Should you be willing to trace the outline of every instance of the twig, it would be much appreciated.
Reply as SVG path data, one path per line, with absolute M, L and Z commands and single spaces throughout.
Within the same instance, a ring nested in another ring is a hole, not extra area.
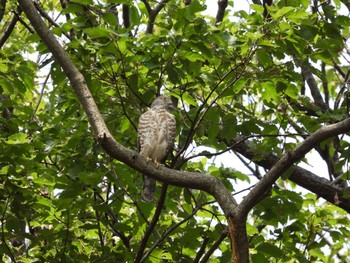
M 16 261 L 15 257 L 6 241 L 4 233 L 5 233 L 4 227 L 5 225 L 5 214 L 8 208 L 10 200 L 9 196 L 6 200 L 5 206 L 3 210 L 3 214 L 1 216 L 1 240 L 2 242 L 5 246 L 8 252 L 7 254 L 9 255 L 12 261 L 12 262 L 16 263 Z
M 0 49 L 2 49 L 2 47 L 6 42 L 7 40 L 10 36 L 15 27 L 16 24 L 18 20 L 18 18 L 15 14 L 11 21 L 9 25 L 3 35 L 0 40 Z
M 32 34 L 36 33 L 35 32 L 20 16 L 20 15 L 22 11 L 21 9 L 17 9 L 19 10 L 16 12 L 14 12 L 14 14 L 17 18 L 19 22 L 20 21 L 28 31 Z
M 191 219 L 198 211 L 201 207 L 199 206 L 193 210 L 191 214 L 190 214 L 182 220 L 168 229 L 169 230 L 165 231 L 161 238 L 159 238 L 145 254 L 142 258 L 140 262 L 144 262 L 150 255 L 157 246 L 164 241 L 167 236 L 173 231 L 181 225 Z
M 108 208 L 105 214 L 105 215 L 108 220 L 108 218 L 111 219 L 107 221 L 109 221 L 109 225 L 114 235 L 118 236 L 122 241 L 124 245 L 127 249 L 129 251 L 131 250 L 130 243 L 130 238 L 129 238 L 121 232 L 114 228 L 116 227 L 114 226 L 117 221 L 116 217 L 115 216 L 112 211 Z M 96 189 L 93 189 L 94 191 L 95 196 L 99 198 L 102 202 L 105 202 L 104 198 L 101 195 Z
M 51 74 L 51 70 L 50 70 L 45 79 L 42 85 L 42 87 L 40 91 L 40 95 L 37 103 L 33 112 L 33 115 L 34 119 L 36 117 L 36 113 L 39 107 L 42 100 L 45 88 L 46 85 Z
M 192 261 L 195 263 L 199 262 L 200 258 L 201 258 L 205 251 L 205 249 L 209 241 L 209 237 L 204 237 L 200 248 L 197 253 L 195 259 Z
M 247 167 L 256 178 L 260 180 L 262 177 L 258 169 L 256 169 L 252 168 L 249 164 L 239 153 L 235 152 L 234 153 L 239 160 Z
M 39 2 L 35 1 L 34 0 L 34 4 L 39 13 L 51 24 L 56 27 L 60 27 L 59 24 L 56 23 L 45 11 L 42 7 Z
M 309 135 L 297 133 L 288 133 L 286 134 L 254 134 L 246 136 L 242 138 L 238 141 L 234 143 L 227 148 L 221 151 L 215 153 L 203 152 L 196 155 L 194 155 L 184 159 L 183 160 L 182 162 L 184 163 L 194 158 L 201 157 L 201 156 L 210 157 L 218 156 L 223 154 L 231 150 L 236 146 L 241 143 L 251 138 L 273 137 L 288 137 L 301 136 L 304 138 L 308 136 Z
M 326 76 L 326 65 L 323 61 L 321 67 L 323 77 L 322 80 L 322 84 L 324 92 L 325 100 L 325 104 L 326 102 L 328 109 L 329 107 L 329 91 L 328 82 Z
M 346 76 L 346 74 L 338 64 L 334 63 L 334 67 L 343 78 L 347 77 Z
M 208 262 L 210 257 L 215 251 L 226 237 L 227 237 L 228 233 L 228 228 L 226 228 L 221 234 L 217 240 L 215 242 L 210 248 L 201 260 L 201 261 L 199 262 L 204 263 Z
M 180 156 L 187 148 L 190 144 L 197 128 L 198 128 L 205 115 L 211 106 L 216 102 L 217 98 L 215 99 L 205 108 L 209 100 L 212 95 L 224 80 L 236 69 L 241 65 L 244 65 L 245 61 L 244 61 L 232 68 L 221 77 L 211 91 L 198 108 L 198 109 L 193 121 L 192 120 L 192 125 L 188 135 L 185 143 L 181 149 L 177 152 L 175 157 L 174 160 L 176 161 Z M 236 81 L 240 78 L 236 76 L 233 81 Z M 205 111 L 201 114 L 202 110 Z M 226 86 L 229 87 L 229 85 Z
M 343 97 L 345 90 L 346 92 L 347 87 L 349 84 L 350 73 L 350 69 L 349 69 L 344 77 L 343 85 L 342 86 L 335 100 L 334 107 L 334 109 L 340 108 L 339 107 L 341 99 Z M 348 101 L 348 98 L 345 98 L 346 101 Z M 349 108 L 348 111 L 346 112 L 349 112 Z M 347 105 L 348 107 L 348 104 Z
M 123 193 L 124 194 L 128 196 L 132 201 L 132 203 L 137 209 L 137 210 L 140 214 L 143 220 L 148 224 L 150 224 L 150 221 L 149 223 L 148 219 L 142 211 L 138 203 L 131 194 L 129 194 L 126 190 L 120 183 L 116 174 L 115 167 L 114 169 L 113 163 L 111 160 L 110 165 L 111 172 L 115 179 L 115 182 L 116 186 L 120 186 L 119 187 Z
M 66 233 L 64 240 L 64 244 L 62 252 L 62 257 L 61 262 L 64 262 L 65 256 L 65 252 L 67 248 L 67 246 L 69 235 L 70 225 L 70 221 L 69 223 L 70 219 L 69 211 L 70 210 L 66 209 L 67 219 L 67 223 L 65 223 L 66 232 L 65 235 Z
M 35 1 L 34 0 L 34 4 L 36 8 L 41 15 L 43 17 L 52 25 L 58 28 L 60 28 L 60 25 L 53 20 L 43 8 L 40 4 L 39 2 Z M 69 36 L 66 32 L 65 33 L 63 29 L 62 32 L 67 38 L 71 40 L 71 36 Z
M 96 210 L 98 209 L 93 209 L 95 210 L 95 214 L 97 222 L 98 235 L 100 240 L 100 244 L 103 248 L 104 246 L 104 241 L 102 232 L 101 227 L 101 219 L 100 221 L 101 215 L 103 213 L 100 213 Z M 94 193 L 94 200 L 95 202 L 97 200 L 96 196 L 97 198 L 97 191 L 95 188 Z
M 164 183 L 161 190 L 161 195 L 158 202 L 156 210 L 153 216 L 152 220 L 148 226 L 141 241 L 141 243 L 138 251 L 134 261 L 135 263 L 142 262 L 146 260 L 150 254 L 143 255 L 145 249 L 149 238 L 155 227 L 158 221 L 161 214 L 161 212 L 164 206 L 166 195 L 168 185 Z M 147 257 L 145 256 L 148 255 Z

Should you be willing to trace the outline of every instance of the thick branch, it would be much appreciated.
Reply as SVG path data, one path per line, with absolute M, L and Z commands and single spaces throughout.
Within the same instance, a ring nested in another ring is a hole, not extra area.
M 270 170 L 244 199 L 239 206 L 238 211 L 243 214 L 247 214 L 253 206 L 257 203 L 260 198 L 282 174 L 291 167 L 293 168 L 292 176 L 290 178 L 291 180 L 295 180 L 303 186 L 305 184 L 304 180 L 309 182 L 316 179 L 311 177 L 311 172 L 305 173 L 302 174 L 308 174 L 301 181 L 300 174 L 302 169 L 292 165 L 303 157 L 319 143 L 327 139 L 350 131 L 350 117 L 340 122 L 326 126 L 321 128 L 311 135 L 308 138 L 292 151 L 288 152 L 284 155 L 272 166 Z M 320 184 L 307 186 L 313 186 L 311 192 L 318 193 L 319 191 L 321 196 L 326 198 L 329 202 L 335 203 L 334 196 L 341 189 L 331 184 L 325 179 L 317 178 L 318 182 L 322 181 L 323 185 L 329 189 L 328 193 L 320 192 Z M 342 208 L 350 212 L 350 206 L 348 204 Z
M 324 178 L 318 176 L 305 169 L 300 167 L 296 165 L 292 165 L 290 168 L 291 174 L 289 175 L 289 179 L 297 184 L 302 187 L 310 191 L 341 208 L 350 213 L 350 199 L 343 195 L 344 189 L 336 185 Z M 236 145 L 232 148 L 241 154 L 248 159 L 253 160 L 257 164 L 267 169 L 271 169 L 277 163 L 280 158 L 278 156 L 271 154 L 267 156 L 260 153 L 256 151 L 254 145 L 247 140 L 243 142 L 241 138 L 233 140 L 229 143 Z M 348 128 L 344 127 L 349 122 L 349 118 L 344 121 L 334 125 L 343 126 L 341 129 L 345 130 Z M 320 129 L 337 129 L 332 124 L 333 128 L 329 126 Z M 339 201 L 335 200 L 335 196 L 339 196 Z M 326 135 L 330 137 L 335 136 L 334 134 L 332 135 L 328 134 Z M 241 141 L 242 143 L 237 144 L 238 141 Z M 340 129 L 338 133 L 342 133 Z M 307 141 L 306 139 L 304 143 Z
M 228 5 L 228 0 L 218 0 L 218 12 L 217 10 L 215 25 L 217 25 L 222 22 L 224 17 L 225 11 Z
M 221 181 L 214 177 L 205 174 L 177 171 L 148 162 L 140 155 L 136 152 L 128 149 L 114 140 L 109 131 L 88 88 L 85 80 L 83 76 L 79 71 L 38 14 L 32 1 L 22 0 L 18 0 L 19 3 L 38 34 L 51 52 L 66 74 L 86 113 L 93 130 L 104 150 L 112 157 L 128 165 L 138 171 L 157 180 L 178 186 L 197 189 L 205 191 L 213 195 L 216 199 L 226 216 L 230 215 L 237 204 Z
M 0 22 L 1 22 L 5 12 L 6 8 L 6 4 L 7 0 L 0 0 Z
M 232 252 L 233 252 L 232 262 L 239 263 L 249 263 L 249 250 L 247 234 L 246 225 L 246 217 L 242 216 L 238 216 L 240 217 L 231 218 L 233 217 L 228 218 L 229 232 L 230 237 L 231 241 Z
M 3 45 L 4 45 L 14 29 L 17 22 L 19 20 L 17 15 L 14 15 L 10 23 L 0 40 L 0 49 L 1 49 Z
M 150 10 L 148 9 L 146 10 L 149 10 L 149 19 L 147 24 L 146 33 L 151 34 L 153 33 L 153 30 L 156 17 L 163 7 L 167 4 L 169 0 L 163 0 L 159 2 L 159 3 L 155 8 Z M 147 5 L 146 6 L 147 8 Z
M 314 100 L 315 104 L 324 110 L 329 108 L 328 107 L 326 103 L 325 103 L 323 98 L 320 92 L 315 79 L 313 75 L 309 69 L 306 66 L 302 65 L 301 66 L 302 74 L 307 82 L 311 92 L 311 94 Z
M 122 6 L 122 10 L 123 24 L 126 29 L 130 27 L 130 10 L 129 5 L 123 4 Z

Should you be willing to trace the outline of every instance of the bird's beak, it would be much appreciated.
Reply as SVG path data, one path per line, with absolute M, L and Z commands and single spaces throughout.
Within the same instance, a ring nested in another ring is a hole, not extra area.
M 168 104 L 168 109 L 171 110 L 178 111 L 180 110 L 176 107 L 175 107 L 173 103 L 169 103 L 171 104 Z

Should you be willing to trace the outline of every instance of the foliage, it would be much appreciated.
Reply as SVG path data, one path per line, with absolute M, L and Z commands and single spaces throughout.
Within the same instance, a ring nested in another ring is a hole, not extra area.
M 270 16 L 263 18 L 264 6 L 252 4 L 250 12 L 226 10 L 224 20 L 219 23 L 212 17 L 204 14 L 206 7 L 202 0 L 192 0 L 189 5 L 173 0 L 165 4 L 156 17 L 153 33 L 145 32 L 150 19 L 149 8 L 155 10 L 159 3 L 152 1 L 109 1 L 75 0 L 62 5 L 65 1 L 44 0 L 38 8 L 57 20 L 46 21 L 86 79 L 97 104 L 116 140 L 127 147 L 136 150 L 137 119 L 157 94 L 163 93 L 173 95 L 181 111 L 175 113 L 178 124 L 178 135 L 175 151 L 166 163 L 171 167 L 187 171 L 199 171 L 219 178 L 235 196 L 243 183 L 253 186 L 266 171 L 261 167 L 252 165 L 271 155 L 279 156 L 292 149 L 320 127 L 345 119 L 348 115 L 347 89 L 349 58 L 347 42 L 350 23 L 346 1 L 314 1 L 312 6 L 307 0 L 277 1 L 267 8 Z M 25 16 L 21 17 L 0 51 L 0 106 L 3 113 L 0 119 L 0 217 L 1 233 L 0 254 L 3 261 L 32 262 L 132 262 L 140 252 L 146 262 L 191 262 L 210 257 L 210 262 L 228 262 L 231 257 L 230 239 L 226 238 L 227 221 L 211 195 L 201 191 L 168 186 L 164 206 L 146 245 L 145 252 L 141 250 L 145 231 L 152 221 L 157 205 L 140 202 L 142 179 L 139 174 L 119 161 L 113 160 L 103 151 L 95 140 L 85 115 L 63 71 L 31 28 Z M 247 228 L 252 262 L 333 262 L 349 260 L 350 219 L 347 212 L 334 205 L 320 200 L 312 193 L 302 190 L 289 180 L 287 174 L 275 184 L 267 195 L 249 214 Z M 329 168 L 331 180 L 339 176 L 347 179 L 349 152 L 349 138 L 345 135 L 314 146 Z M 237 171 L 242 167 L 231 148 L 231 140 L 241 136 L 248 136 L 256 154 L 251 160 L 240 159 L 250 170 Z M 8 1 L 5 14 L 1 21 L 3 35 L 18 11 L 16 1 Z M 231 160 L 232 166 L 219 165 L 210 150 Z M 303 162 L 318 166 L 305 156 Z M 194 152 L 193 147 L 206 150 Z M 159 182 L 157 196 L 161 194 Z M 339 14 L 345 10 L 347 15 Z

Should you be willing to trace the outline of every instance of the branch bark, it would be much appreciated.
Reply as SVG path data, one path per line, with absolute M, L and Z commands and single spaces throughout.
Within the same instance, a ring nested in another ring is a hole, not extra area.
M 313 97 L 315 104 L 321 108 L 323 110 L 327 110 L 328 108 L 328 107 L 323 98 L 320 92 L 315 79 L 313 75 L 309 69 L 304 65 L 301 65 L 302 74 L 306 81 L 310 89 L 312 97 Z
M 350 199 L 345 197 L 344 196 L 344 189 L 334 184 L 328 180 L 324 178 L 318 176 L 307 170 L 296 165 L 292 165 L 290 168 L 291 173 L 288 179 L 294 182 L 300 186 L 312 192 L 330 202 L 350 213 Z M 253 161 L 260 166 L 266 169 L 271 169 L 276 163 L 279 159 L 279 157 L 275 155 L 262 156 L 261 153 L 255 151 L 253 144 L 246 140 L 244 143 L 237 144 L 238 141 L 242 141 L 241 137 L 231 141 L 230 144 L 235 144 L 233 149 L 248 159 Z M 335 200 L 335 196 L 339 196 L 339 201 Z
M 312 134 L 302 143 L 292 151 L 288 152 L 280 158 L 280 159 L 270 170 L 255 187 L 245 198 L 240 204 L 239 206 L 243 214 L 247 214 L 252 207 L 256 204 L 255 200 L 259 200 L 261 195 L 263 195 L 281 175 L 297 161 L 304 157 L 306 153 L 313 149 L 318 144 L 327 139 L 350 131 L 350 117 L 340 122 L 322 127 Z
M 7 0 L 0 0 L 0 22 L 1 22 L 5 12 L 6 8 L 6 6 Z
M 224 17 L 225 11 L 228 5 L 228 0 L 218 0 L 218 12 L 217 10 L 215 25 L 218 26 L 218 24 L 222 22 Z
M 154 25 L 156 17 L 158 14 L 162 9 L 169 1 L 170 0 L 163 0 L 159 2 L 157 6 L 153 9 L 151 7 L 148 1 L 146 0 L 141 0 L 145 5 L 148 12 L 149 17 L 147 25 L 146 32 L 147 34 L 151 34 L 153 33 Z
M 16 24 L 18 21 L 19 20 L 17 15 L 15 14 L 12 19 L 10 23 L 0 40 L 0 50 L 6 42 L 7 40 L 10 36 L 16 25 Z M 18 10 L 19 14 L 21 11 L 22 10 Z

